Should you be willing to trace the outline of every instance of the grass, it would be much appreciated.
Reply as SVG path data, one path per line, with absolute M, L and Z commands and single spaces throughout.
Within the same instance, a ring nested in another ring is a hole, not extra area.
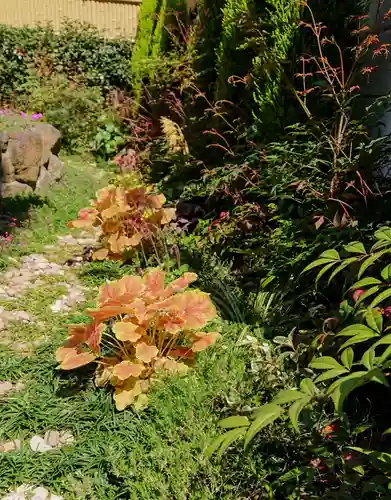
M 149 408 L 139 414 L 130 409 L 120 413 L 115 410 L 110 391 L 93 387 L 92 374 L 84 370 L 64 375 L 58 371 L 54 352 L 66 336 L 66 325 L 86 320 L 82 308 L 66 316 L 51 313 L 50 306 L 64 291 L 59 283 L 64 277 L 46 279 L 42 285 L 5 307 L 27 311 L 44 324 L 42 330 L 30 324 L 13 324 L 9 333 L 12 339 L 31 341 L 43 338 L 43 342 L 36 346 L 29 357 L 13 351 L 12 346 L 0 345 L 0 380 L 22 381 L 26 384 L 23 390 L 0 400 L 0 440 L 23 439 L 22 451 L 0 454 L 0 496 L 23 484 L 43 486 L 52 492 L 63 495 L 64 499 L 205 500 L 241 498 L 237 471 L 244 468 L 240 460 L 236 470 L 222 473 L 220 463 L 206 460 L 203 451 L 216 432 L 216 412 L 243 394 L 250 383 L 245 377 L 248 349 L 235 347 L 242 327 L 220 322 L 223 340 L 214 348 L 200 355 L 196 369 L 185 377 L 174 377 L 161 382 L 151 391 Z M 76 216 L 79 208 L 88 204 L 88 200 L 103 181 L 90 166 L 72 158 L 67 160 L 65 181 L 53 191 L 45 204 L 36 203 L 29 220 L 16 230 L 14 243 L 7 248 L 3 257 L 5 263 L 26 254 L 45 251 L 52 256 L 57 253 L 44 247 L 55 244 L 58 235 L 66 233 L 66 222 Z M 72 445 L 43 454 L 32 452 L 27 443 L 34 434 L 42 435 L 49 429 L 70 430 L 76 439 Z M 93 298 L 97 286 L 107 278 L 116 279 L 127 271 L 116 263 L 86 265 L 79 278 L 90 287 L 89 299 Z

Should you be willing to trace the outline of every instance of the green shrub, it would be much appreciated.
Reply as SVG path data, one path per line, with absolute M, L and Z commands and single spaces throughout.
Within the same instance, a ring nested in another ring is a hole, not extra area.
M 83 79 L 85 84 L 91 86 L 98 86 L 105 90 L 114 86 L 129 90 L 131 83 L 130 61 L 132 50 L 132 41 L 125 39 L 118 39 L 108 40 L 95 28 L 89 25 L 76 22 L 65 22 L 58 33 L 50 26 L 17 28 L 4 25 L 0 25 L 0 62 L 2 70 L 0 76 L 0 99 L 4 101 L 12 98 L 15 93 L 23 92 L 23 87 L 34 69 L 39 76 L 46 77 L 64 73 L 70 79 Z
M 92 144 L 100 129 L 106 123 L 116 121 L 114 113 L 104 106 L 105 102 L 100 87 L 88 87 L 82 84 L 76 85 L 65 78 L 59 76 L 48 80 L 46 83 L 31 86 L 29 93 L 19 100 L 20 108 L 42 113 L 45 120 L 60 130 L 63 135 L 63 146 L 70 151 L 79 151 L 93 148 Z

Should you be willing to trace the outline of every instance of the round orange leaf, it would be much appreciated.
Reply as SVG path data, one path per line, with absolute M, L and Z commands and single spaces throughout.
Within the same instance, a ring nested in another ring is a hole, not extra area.
M 115 391 L 114 398 L 116 405 L 117 410 L 121 411 L 130 406 L 134 402 L 136 397 L 142 393 L 142 387 L 139 381 L 135 381 L 135 379 L 128 379 L 125 384 L 119 387 L 116 387 Z
M 199 332 L 195 334 L 194 333 L 195 341 L 191 348 L 193 352 L 199 352 L 204 350 L 211 345 L 213 345 L 220 336 L 221 335 L 217 332 L 207 333 L 203 332 Z
M 108 254 L 109 253 L 107 249 L 103 248 L 94 252 L 92 258 L 93 256 L 93 260 L 103 260 L 107 258 Z
M 62 361 L 60 365 L 60 369 L 67 370 L 72 370 L 89 364 L 95 360 L 95 355 L 89 352 L 85 352 L 79 353 L 76 348 L 71 351 L 69 351 Z
M 180 311 L 181 316 L 185 322 L 186 328 L 191 329 L 201 328 L 209 321 L 215 318 L 217 315 L 216 309 L 207 293 L 194 290 L 190 290 L 172 297 L 172 307 L 176 310 Z
M 150 346 L 144 343 L 141 343 L 136 345 L 136 358 L 145 363 L 148 363 L 152 361 L 157 355 L 159 351 L 158 350 L 156 346 Z
M 140 376 L 144 369 L 144 366 L 141 364 L 137 364 L 126 360 L 127 361 L 123 361 L 115 366 L 112 373 L 116 377 L 121 380 L 126 380 L 130 378 L 130 377 L 137 378 Z
M 113 331 L 117 339 L 123 342 L 137 342 L 145 331 L 136 324 L 129 322 L 116 322 L 113 327 Z

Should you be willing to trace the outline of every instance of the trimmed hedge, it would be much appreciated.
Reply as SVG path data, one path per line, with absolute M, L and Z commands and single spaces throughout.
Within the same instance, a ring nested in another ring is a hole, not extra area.
M 45 78 L 62 74 L 71 79 L 82 80 L 87 86 L 98 86 L 105 90 L 114 87 L 128 90 L 131 86 L 131 74 L 130 63 L 133 44 L 129 39 L 106 39 L 103 34 L 91 25 L 77 22 L 65 22 L 59 32 L 55 32 L 51 26 L 17 28 L 4 25 L 0 25 L 0 99 L 4 101 L 10 100 L 15 94 L 23 93 L 31 75 L 41 76 Z

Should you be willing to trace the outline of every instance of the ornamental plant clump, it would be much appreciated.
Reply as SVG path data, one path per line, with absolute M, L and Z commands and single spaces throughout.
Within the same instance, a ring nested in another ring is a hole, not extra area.
M 101 229 L 100 248 L 97 248 L 93 255 L 93 260 L 103 260 L 107 258 L 118 260 L 123 258 L 136 249 L 144 251 L 150 246 L 155 246 L 156 237 L 159 231 L 175 217 L 175 208 L 162 208 L 166 200 L 163 194 L 155 194 L 152 187 L 138 184 L 129 188 L 121 186 L 110 185 L 97 192 L 97 200 L 92 202 L 91 207 L 80 210 L 78 219 L 69 223 L 68 228 L 84 228 L 97 227 Z
M 143 276 L 126 276 L 119 280 L 101 286 L 96 309 L 86 311 L 91 318 L 90 324 L 73 325 L 69 327 L 69 336 L 64 345 L 57 350 L 56 357 L 62 370 L 72 370 L 94 362 L 98 364 L 95 381 L 97 386 L 101 387 L 109 384 L 115 388 L 114 399 L 118 410 L 122 410 L 132 404 L 139 410 L 147 404 L 146 393 L 156 377 L 157 371 L 164 374 L 185 373 L 188 369 L 188 365 L 193 363 L 196 353 L 202 351 L 215 342 L 220 335 L 216 332 L 209 333 L 198 331 L 218 315 L 209 295 L 198 290 L 185 290 L 198 277 L 193 273 L 186 273 L 166 286 L 164 272 L 158 269 L 154 269 Z

